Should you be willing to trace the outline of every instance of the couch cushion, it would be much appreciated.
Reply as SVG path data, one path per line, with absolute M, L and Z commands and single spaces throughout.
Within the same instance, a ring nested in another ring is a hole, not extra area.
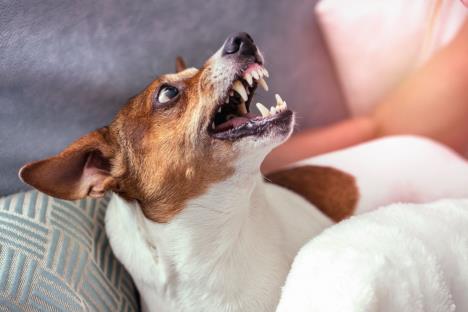
M 130 276 L 114 256 L 110 248 L 104 229 L 104 218 L 109 196 L 101 200 L 87 199 L 73 202 L 56 199 L 35 191 L 31 191 L 0 198 L 0 307 L 6 307 L 10 311 L 138 311 L 138 297 Z

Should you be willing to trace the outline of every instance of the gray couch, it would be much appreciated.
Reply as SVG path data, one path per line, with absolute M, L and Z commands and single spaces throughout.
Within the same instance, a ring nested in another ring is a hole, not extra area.
M 200 66 L 206 58 L 218 48 L 230 32 L 245 31 L 250 32 L 264 52 L 271 77 L 268 82 L 271 90 L 280 93 L 299 114 L 300 129 L 323 125 L 343 118 L 346 113 L 329 58 L 314 18 L 313 7 L 316 1 L 293 0 L 289 1 L 245 0 L 234 1 L 144 0 L 84 0 L 80 1 L 62 0 L 17 0 L 0 2 L 0 196 L 28 188 L 17 179 L 17 171 L 23 163 L 56 153 L 73 140 L 87 132 L 108 123 L 121 105 L 159 74 L 173 70 L 175 55 L 182 55 L 190 65 Z M 259 93 L 256 98 L 268 103 L 274 99 L 271 92 L 266 99 Z

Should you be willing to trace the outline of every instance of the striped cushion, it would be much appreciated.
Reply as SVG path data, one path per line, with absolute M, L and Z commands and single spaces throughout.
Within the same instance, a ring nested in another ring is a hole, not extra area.
M 0 311 L 25 311 L 138 311 L 138 296 L 129 275 L 113 255 L 104 229 L 104 218 L 109 196 L 101 200 L 87 199 L 73 202 L 56 199 L 35 191 L 31 191 L 0 198 Z

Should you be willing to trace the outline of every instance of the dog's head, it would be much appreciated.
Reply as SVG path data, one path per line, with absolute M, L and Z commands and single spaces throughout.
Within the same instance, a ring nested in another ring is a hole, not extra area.
M 292 131 L 293 114 L 279 97 L 275 106 L 269 110 L 259 104 L 260 116 L 250 112 L 251 101 L 257 86 L 267 87 L 264 79 L 269 75 L 263 65 L 263 58 L 249 35 L 243 32 L 229 37 L 223 45 L 205 64 L 201 69 L 190 68 L 174 73 L 160 76 L 121 109 L 111 124 L 88 134 L 73 143 L 55 157 L 28 164 L 21 169 L 20 176 L 25 182 L 50 195 L 65 199 L 79 199 L 87 196 L 99 197 L 109 190 L 119 193 L 125 198 L 139 201 L 147 217 L 158 222 L 165 222 L 182 209 L 186 201 L 203 193 L 209 185 L 224 180 L 239 171 L 249 174 L 258 169 L 265 155 L 274 147 L 286 139 Z

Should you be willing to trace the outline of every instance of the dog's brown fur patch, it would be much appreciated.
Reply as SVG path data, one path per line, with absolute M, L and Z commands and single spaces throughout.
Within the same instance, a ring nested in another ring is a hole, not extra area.
M 267 181 L 286 188 L 300 195 L 314 205 L 334 221 L 338 222 L 352 215 L 355 209 L 359 196 L 359 191 L 356 185 L 354 177 L 344 172 L 331 167 L 313 166 L 303 166 L 282 170 L 272 173 L 267 176 Z
M 231 165 L 237 156 L 230 141 L 215 140 L 209 136 L 207 130 L 214 107 L 210 100 L 212 86 L 206 76 L 210 69 L 206 68 L 199 71 L 191 67 L 176 74 L 164 75 L 155 80 L 144 90 L 132 99 L 119 112 L 114 120 L 109 126 L 90 133 L 72 144 L 58 155 L 45 160 L 26 165 L 20 174 L 24 181 L 53 196 L 65 199 L 76 199 L 88 196 L 100 197 L 105 191 L 111 190 L 129 199 L 138 201 L 146 217 L 156 222 L 167 222 L 182 210 L 187 201 L 202 194 L 212 184 L 227 178 L 235 172 Z M 180 94 L 175 103 L 168 106 L 158 106 L 156 101 L 159 88 L 166 84 L 177 86 Z M 99 156 L 96 160 L 93 155 Z
M 211 96 L 199 94 L 198 77 L 187 72 L 180 72 L 179 74 L 166 76 L 163 81 L 156 81 L 141 95 L 133 99 L 118 115 L 112 126 L 118 130 L 118 140 L 120 146 L 125 146 L 125 160 L 126 174 L 120 180 L 121 189 L 119 193 L 126 198 L 138 200 L 146 217 L 157 222 L 167 222 L 183 209 L 186 202 L 190 199 L 200 195 L 212 184 L 225 179 L 234 173 L 230 166 L 235 156 L 230 147 L 231 143 L 212 139 L 208 136 L 198 135 L 193 139 L 194 133 L 205 133 L 204 129 L 199 129 L 200 121 L 193 116 L 200 116 L 200 106 L 199 99 Z M 149 100 L 164 81 L 169 81 L 173 84 L 178 84 L 183 92 L 177 104 L 173 109 L 152 113 L 154 107 Z

